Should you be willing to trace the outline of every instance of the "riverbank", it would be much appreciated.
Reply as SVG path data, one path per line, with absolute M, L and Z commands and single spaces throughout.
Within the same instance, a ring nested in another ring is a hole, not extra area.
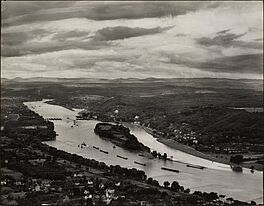
M 180 161 L 195 165 L 201 165 L 211 169 L 201 170 L 187 167 L 186 165 L 179 162 L 174 162 L 159 160 L 152 161 L 147 158 L 142 157 L 123 149 L 119 147 L 113 148 L 113 144 L 109 141 L 105 141 L 95 135 L 93 131 L 95 126 L 98 121 L 80 121 L 78 127 L 71 128 L 71 121 L 73 121 L 73 113 L 69 110 L 49 104 L 36 102 L 30 104 L 35 107 L 34 111 L 45 117 L 55 116 L 64 117 L 64 121 L 58 122 L 54 121 L 55 130 L 59 134 L 56 141 L 50 142 L 49 145 L 63 151 L 78 155 L 87 158 L 103 162 L 107 165 L 119 165 L 125 168 L 134 168 L 144 170 L 147 176 L 157 180 L 161 184 L 166 181 L 172 182 L 176 180 L 182 185 L 192 190 L 190 191 L 215 192 L 225 195 L 232 198 L 247 201 L 255 199 L 262 195 L 262 184 L 259 180 L 263 175 L 256 171 L 255 174 L 251 174 L 246 170 L 238 175 L 231 171 L 230 167 L 224 168 L 218 167 L 219 163 L 213 163 L 204 159 L 181 152 L 168 147 L 164 144 L 158 142 L 143 129 L 133 124 L 128 124 L 132 133 L 137 137 L 139 141 L 158 151 L 172 155 Z M 107 155 L 91 148 L 86 148 L 82 149 L 77 147 L 82 141 L 90 145 L 95 145 L 101 149 L 110 153 Z M 161 167 L 179 170 L 181 173 L 173 173 L 169 171 L 162 170 Z M 147 164 L 145 167 L 134 163 L 134 161 Z M 127 160 L 119 158 L 116 155 L 128 158 Z M 242 182 L 248 187 L 244 188 L 240 183 Z M 70 116 L 72 120 L 65 119 Z M 124 127 L 127 124 L 123 123 Z M 74 112 L 75 116 L 78 115 Z M 217 187 L 214 185 L 220 185 Z
M 198 151 L 191 147 L 180 143 L 174 140 L 158 136 L 155 134 L 156 138 L 157 136 L 157 141 L 167 146 L 172 148 L 186 153 L 194 156 L 198 157 L 214 162 L 216 162 L 228 165 L 230 166 L 235 164 L 231 163 L 230 162 L 228 159 L 218 158 Z M 148 133 L 153 136 L 153 132 L 151 128 L 145 127 L 146 126 L 136 125 L 142 128 Z M 250 167 L 253 165 L 249 164 L 243 164 L 239 165 L 236 166 L 239 166 L 244 167 L 250 169 Z M 255 167 L 255 170 L 260 171 L 264 171 L 259 167 Z
M 123 122 L 124 125 L 131 125 L 139 127 L 143 129 L 148 133 L 153 136 L 157 137 L 157 141 L 158 141 L 163 144 L 174 149 L 181 151 L 194 156 L 204 159 L 214 162 L 225 164 L 230 166 L 235 164 L 230 163 L 229 160 L 230 157 L 226 159 L 224 158 L 220 158 L 221 155 L 217 154 L 219 157 L 213 156 L 215 154 L 209 155 L 211 154 L 206 154 L 198 151 L 191 147 L 180 143 L 174 140 L 165 138 L 157 135 L 158 134 L 154 133 L 152 129 L 148 127 L 137 124 L 134 124 L 130 122 Z M 257 167 L 256 164 L 240 164 L 242 165 L 237 165 L 239 166 L 250 169 L 251 166 L 253 165 L 257 171 L 262 171 L 264 170 L 260 167 Z M 99 118 L 96 119 L 92 118 L 89 120 L 95 120 L 104 122 L 105 121 Z M 57 105 L 50 102 L 45 102 L 52 105 Z M 116 122 L 107 122 L 110 123 L 118 123 Z M 65 106 L 63 105 L 58 105 L 63 107 Z
M 131 134 L 129 129 L 121 125 L 115 125 L 107 123 L 97 123 L 94 129 L 94 132 L 102 138 L 106 138 L 106 139 L 123 148 L 126 149 L 133 151 L 144 152 L 148 152 L 151 150 L 150 149 L 138 141 L 138 140 L 135 136 Z
M 217 158 L 213 157 L 198 151 L 193 148 L 189 146 L 187 146 L 177 142 L 177 141 L 170 139 L 168 139 L 160 137 L 156 140 L 166 145 L 167 146 L 180 151 L 193 155 L 197 157 L 198 157 L 209 160 L 215 162 L 217 162 L 225 164 L 230 165 L 229 161 L 221 160 Z

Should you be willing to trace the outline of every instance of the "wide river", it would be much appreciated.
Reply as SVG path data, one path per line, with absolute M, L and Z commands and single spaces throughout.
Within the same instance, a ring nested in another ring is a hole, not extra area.
M 172 182 L 177 181 L 186 188 L 190 188 L 193 191 L 198 191 L 215 192 L 243 201 L 249 201 L 253 200 L 259 203 L 263 203 L 263 172 L 257 171 L 251 173 L 249 169 L 244 168 L 242 173 L 233 172 L 228 165 L 210 161 L 173 149 L 159 142 L 142 128 L 135 125 L 126 125 L 130 130 L 138 139 L 142 143 L 152 149 L 162 153 L 166 152 L 170 158 L 172 155 L 174 160 L 181 162 L 166 161 L 139 156 L 138 153 L 128 151 L 116 146 L 109 141 L 102 139 L 94 133 L 94 128 L 98 121 L 92 120 L 77 120 L 78 126 L 73 124 L 80 110 L 70 110 L 60 106 L 48 104 L 44 101 L 28 102 L 23 103 L 31 110 L 46 118 L 62 118 L 62 120 L 55 120 L 54 123 L 55 130 L 58 135 L 55 141 L 44 142 L 47 144 L 58 149 L 71 153 L 77 154 L 86 158 L 95 159 L 104 162 L 109 165 L 119 165 L 123 167 L 140 169 L 145 171 L 146 175 L 157 180 L 162 184 L 166 181 Z M 205 170 L 188 167 L 180 161 L 182 162 L 204 166 L 207 168 Z M 160 169 L 164 167 L 180 170 L 180 174 Z M 110 153 L 106 154 L 98 150 L 93 148 L 93 145 L 101 149 Z M 77 146 L 84 142 L 89 146 L 82 148 Z M 134 163 L 134 161 L 145 163 L 146 167 Z M 119 158 L 116 156 L 118 155 L 129 158 L 127 160 Z

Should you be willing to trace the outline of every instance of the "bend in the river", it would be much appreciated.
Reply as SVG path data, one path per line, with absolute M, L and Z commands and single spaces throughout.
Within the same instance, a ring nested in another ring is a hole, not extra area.
M 94 128 L 98 121 L 92 120 L 80 120 L 77 125 L 73 123 L 79 110 L 72 111 L 61 106 L 48 104 L 44 101 L 28 102 L 23 103 L 29 108 L 45 118 L 62 118 L 62 120 L 54 120 L 54 129 L 58 135 L 56 141 L 50 141 L 45 143 L 58 149 L 77 154 L 87 158 L 94 159 L 104 162 L 109 165 L 119 165 L 123 167 L 140 169 L 145 171 L 146 175 L 158 180 L 162 185 L 164 181 L 172 182 L 177 181 L 186 188 L 190 188 L 192 192 L 196 190 L 210 192 L 216 192 L 238 200 L 247 201 L 253 200 L 259 203 L 262 202 L 263 195 L 262 191 L 263 185 L 263 172 L 257 171 L 252 174 L 249 169 L 243 169 L 243 173 L 239 173 L 233 172 L 229 166 L 221 163 L 214 162 L 191 155 L 171 148 L 159 142 L 143 129 L 135 125 L 127 125 L 132 133 L 137 137 L 140 142 L 152 149 L 162 153 L 166 152 L 168 157 L 173 156 L 173 160 L 180 161 L 178 162 L 167 161 L 140 156 L 136 153 L 124 149 L 116 146 L 109 141 L 102 139 L 94 133 Z M 202 170 L 196 168 L 188 167 L 181 162 L 204 166 L 207 168 Z M 178 173 L 160 169 L 163 167 L 181 171 Z M 77 146 L 83 143 L 84 141 L 88 146 L 82 148 Z M 137 162 L 147 165 L 145 166 L 135 163 L 136 161 Z M 100 151 L 100 150 L 107 151 L 108 153 Z

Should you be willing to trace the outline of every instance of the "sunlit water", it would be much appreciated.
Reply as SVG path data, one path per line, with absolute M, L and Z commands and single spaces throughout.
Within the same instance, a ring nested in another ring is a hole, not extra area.
M 73 121 L 80 110 L 76 110 L 72 111 L 60 106 L 47 104 L 43 101 L 25 103 L 29 108 L 45 118 L 62 118 L 62 120 L 53 121 L 57 135 L 56 141 L 50 141 L 45 143 L 58 149 L 71 153 L 77 154 L 84 157 L 104 162 L 109 165 L 119 165 L 123 167 L 140 169 L 145 171 L 146 175 L 157 180 L 162 184 L 166 181 L 172 182 L 177 181 L 186 188 L 190 188 L 193 191 L 198 190 L 200 191 L 213 192 L 244 201 L 248 201 L 253 200 L 262 204 L 263 173 L 258 171 L 252 174 L 249 169 L 243 169 L 243 173 L 237 173 L 232 171 L 228 165 L 214 162 L 197 157 L 188 154 L 171 148 L 159 142 L 143 129 L 135 125 L 127 125 L 140 142 L 152 149 L 162 153 L 166 152 L 169 158 L 172 155 L 174 160 L 207 167 L 203 170 L 188 167 L 184 164 L 176 162 L 154 159 L 138 156 L 138 153 L 128 151 L 116 146 L 109 141 L 102 139 L 94 133 L 94 128 L 98 121 L 92 120 L 81 120 L 77 121 L 78 126 L 74 125 Z M 180 170 L 180 174 L 160 169 L 164 167 Z M 103 153 L 98 150 L 93 148 L 93 145 L 101 149 L 110 153 L 108 154 Z M 84 142 L 90 146 L 82 148 L 77 146 Z M 145 163 L 146 167 L 134 163 L 134 161 Z M 127 160 L 119 158 L 116 156 L 118 155 L 129 158 Z
M 244 108 L 236 107 L 231 107 L 231 109 L 244 110 L 251 113 L 256 113 L 263 112 L 263 107 L 242 107 Z

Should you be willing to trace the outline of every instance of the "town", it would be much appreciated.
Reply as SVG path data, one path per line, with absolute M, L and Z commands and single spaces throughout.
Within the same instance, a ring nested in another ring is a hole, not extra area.
M 64 152 L 46 145 L 43 141 L 51 141 L 56 138 L 53 123 L 31 111 L 22 103 L 30 99 L 23 97 L 3 97 L 1 111 L 1 199 L 2 205 L 113 205 L 222 205 L 238 205 L 243 202 L 214 193 L 199 192 L 197 191 L 191 194 L 189 189 L 180 185 L 175 181 L 170 184 L 167 180 L 162 186 L 155 180 L 151 178 L 147 178 L 144 172 L 136 169 L 128 169 L 117 166 L 109 166 L 102 162 L 99 162 L 93 159 L 85 159 L 77 155 Z M 242 204 L 255 205 L 254 201 Z
M 1 78 L 0 205 L 37 206 L 61 205 L 74 206 L 226 206 L 263 205 L 264 128 L 263 105 L 263 2 L 259 0 L 253 1 L 78 1 L 12 1 L 2 0 L 1 5 Z

